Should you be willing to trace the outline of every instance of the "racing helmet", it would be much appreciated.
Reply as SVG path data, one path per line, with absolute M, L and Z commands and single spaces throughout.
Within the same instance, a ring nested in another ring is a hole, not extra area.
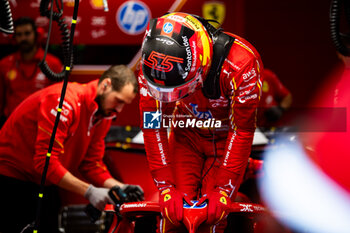
M 141 63 L 143 74 L 147 82 L 147 86 L 150 94 L 156 99 L 163 102 L 173 102 L 182 99 L 195 91 L 203 82 L 202 78 L 206 75 L 209 70 L 213 51 L 212 40 L 203 24 L 195 17 L 185 13 L 178 12 L 167 14 L 159 18 L 153 19 L 150 22 L 144 38 L 141 51 L 142 53 Z

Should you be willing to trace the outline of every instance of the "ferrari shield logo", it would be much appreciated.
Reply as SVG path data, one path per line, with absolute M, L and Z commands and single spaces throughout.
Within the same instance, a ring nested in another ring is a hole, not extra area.
M 216 27 L 218 27 L 224 22 L 226 10 L 225 5 L 224 3 L 215 1 L 207 1 L 209 2 L 205 2 L 202 7 L 202 13 L 204 18 L 208 20 L 214 20 L 218 21 L 220 25 L 217 25 L 219 24 L 213 22 L 212 25 Z

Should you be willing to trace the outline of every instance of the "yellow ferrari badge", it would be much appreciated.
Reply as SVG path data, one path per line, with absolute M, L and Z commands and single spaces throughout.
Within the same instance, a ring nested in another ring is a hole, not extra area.
M 214 22 L 210 22 L 214 27 L 218 28 L 224 22 L 226 10 L 225 5 L 223 2 L 213 1 L 207 1 L 209 2 L 205 2 L 202 6 L 202 14 L 205 19 L 210 20 L 214 20 L 218 22 L 220 24 L 218 24 Z
M 165 202 L 171 199 L 171 195 L 170 194 L 166 194 L 164 197 L 164 202 Z
M 226 205 L 227 205 L 227 201 L 225 197 L 223 196 L 219 199 L 220 201 L 220 202 Z

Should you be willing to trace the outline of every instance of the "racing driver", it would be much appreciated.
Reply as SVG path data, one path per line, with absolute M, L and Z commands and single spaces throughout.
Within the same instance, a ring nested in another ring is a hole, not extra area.
M 263 68 L 260 56 L 253 46 L 239 36 L 217 30 L 204 19 L 187 13 L 175 12 L 151 20 L 145 35 L 142 46 L 141 68 L 138 77 L 140 88 L 140 106 L 145 146 L 151 174 L 159 191 L 159 200 L 163 218 L 160 222 L 160 232 L 186 232 L 183 223 L 183 200 L 193 206 L 192 200 L 198 200 L 197 206 L 207 203 L 208 207 L 207 221 L 198 232 L 223 232 L 226 224 L 227 209 L 236 194 L 248 161 L 256 125 L 256 111 L 260 96 L 260 74 Z M 172 130 L 168 133 L 169 124 Z

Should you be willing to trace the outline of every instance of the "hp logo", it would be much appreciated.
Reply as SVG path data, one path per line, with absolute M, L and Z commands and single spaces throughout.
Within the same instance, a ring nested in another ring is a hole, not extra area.
M 124 33 L 131 35 L 136 35 L 144 32 L 151 17 L 151 13 L 149 9 L 143 2 L 137 1 L 127 1 L 121 5 L 117 11 L 116 20 L 119 27 Z
M 171 23 L 167 22 L 167 23 L 163 25 L 163 30 L 165 33 L 169 33 L 172 32 L 173 28 L 173 25 Z

